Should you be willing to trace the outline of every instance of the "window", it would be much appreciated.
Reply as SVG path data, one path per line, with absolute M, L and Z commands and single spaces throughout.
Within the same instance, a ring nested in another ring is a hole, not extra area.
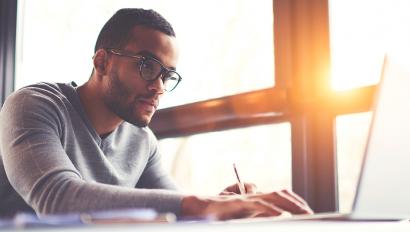
M 385 0 L 346 0 L 342 1 L 330 0 L 329 4 L 332 72 L 332 88 L 336 90 L 347 90 L 358 87 L 369 88 L 366 86 L 377 84 L 380 80 L 384 55 L 392 55 L 405 66 L 410 66 L 410 61 L 406 58 L 410 52 L 410 28 L 408 24 L 410 17 L 408 13 L 410 2 L 405 0 L 397 0 L 393 1 Z M 337 150 L 339 203 L 340 212 L 350 211 L 354 198 L 357 182 L 359 175 L 371 118 L 372 112 L 348 114 L 363 111 L 362 110 L 342 111 L 336 119 Z M 348 105 L 354 106 L 354 101 L 360 102 L 364 99 L 352 97 Z
M 246 128 L 200 134 L 181 138 L 171 138 L 160 140 L 160 148 L 166 167 L 175 179 L 182 190 L 191 193 L 215 195 L 222 191 L 227 186 L 237 182 L 233 170 L 233 163 L 235 163 L 241 176 L 242 181 L 255 183 L 260 191 L 268 191 L 279 190 L 285 188 L 291 189 L 291 146 L 290 123 L 281 123 L 281 124 L 258 126 Z
M 340 90 L 375 84 L 379 83 L 383 58 L 386 53 L 405 54 L 410 52 L 410 28 L 407 23 L 410 19 L 408 12 L 410 8 L 410 2 L 406 0 L 397 0 L 393 1 L 385 0 L 346 0 L 342 1 L 334 0 L 330 0 L 329 4 L 330 24 L 332 72 L 332 88 Z
M 109 17 L 117 10 L 124 7 L 132 7 L 151 8 L 156 10 L 169 20 L 176 32 L 180 47 L 180 57 L 178 71 L 182 76 L 183 80 L 176 90 L 165 97 L 161 103 L 160 108 L 270 87 L 274 86 L 273 67 L 273 30 L 272 1 L 268 0 L 257 1 L 245 0 L 217 1 L 219 0 L 201 1 L 177 0 L 172 2 L 164 0 L 154 1 L 146 0 L 142 1 L 124 0 L 117 1 L 103 0 L 89 0 L 85 1 L 77 0 L 63 1 L 43 0 L 19 1 L 17 57 L 17 71 L 15 83 L 17 89 L 26 85 L 41 81 L 62 82 L 76 81 L 78 85 L 88 80 L 92 69 L 92 60 L 94 45 L 100 29 Z

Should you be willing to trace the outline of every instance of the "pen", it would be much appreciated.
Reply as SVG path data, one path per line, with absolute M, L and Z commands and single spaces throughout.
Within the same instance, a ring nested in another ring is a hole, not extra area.
M 237 184 L 241 195 L 242 195 L 246 194 L 246 190 L 244 185 L 242 181 L 240 179 L 235 163 L 233 163 L 233 166 L 234 170 L 237 180 Z

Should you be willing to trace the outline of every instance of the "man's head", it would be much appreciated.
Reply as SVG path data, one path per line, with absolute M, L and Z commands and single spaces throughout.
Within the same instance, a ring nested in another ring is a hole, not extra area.
M 110 18 L 102 29 L 98 37 L 95 48 L 93 77 L 100 88 L 101 98 L 108 109 L 120 118 L 137 126 L 147 126 L 159 103 L 159 99 L 166 90 L 171 90 L 174 84 L 178 84 L 181 78 L 175 71 L 178 55 L 178 51 L 173 28 L 163 17 L 153 10 L 135 9 L 121 9 Z
M 175 37 L 175 33 L 170 23 L 158 13 L 152 10 L 148 10 L 137 8 L 125 8 L 117 11 L 106 23 L 101 30 L 96 42 L 94 52 L 97 52 L 98 49 L 105 48 L 121 48 L 128 43 L 132 36 L 130 33 L 133 28 L 138 25 L 157 30 L 169 36 Z

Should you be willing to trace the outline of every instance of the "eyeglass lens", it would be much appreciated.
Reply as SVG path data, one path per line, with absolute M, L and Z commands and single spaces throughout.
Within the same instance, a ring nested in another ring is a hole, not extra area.
M 158 62 L 152 59 L 147 58 L 149 59 L 144 59 L 140 67 L 141 74 L 144 79 L 150 81 L 154 80 L 160 76 L 160 75 L 164 75 L 162 77 L 163 84 L 164 82 L 164 87 L 166 91 L 170 91 L 174 89 L 178 83 L 179 83 L 180 79 L 179 75 L 177 73 L 170 70 L 166 71 L 166 73 L 163 73 L 163 69 L 162 65 Z

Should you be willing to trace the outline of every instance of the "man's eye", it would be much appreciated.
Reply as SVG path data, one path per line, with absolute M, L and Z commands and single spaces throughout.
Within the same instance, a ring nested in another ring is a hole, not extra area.
M 143 68 L 149 70 L 153 73 L 157 73 L 161 72 L 162 67 L 161 66 L 161 65 L 156 62 L 152 60 L 148 60 L 150 59 L 146 60 L 145 60 L 143 64 Z
M 152 62 L 145 62 L 142 64 L 142 68 L 145 69 L 154 70 L 154 64 L 153 66 Z
M 177 79 L 177 77 L 173 76 L 169 76 L 165 78 L 167 79 L 165 80 L 176 81 Z

